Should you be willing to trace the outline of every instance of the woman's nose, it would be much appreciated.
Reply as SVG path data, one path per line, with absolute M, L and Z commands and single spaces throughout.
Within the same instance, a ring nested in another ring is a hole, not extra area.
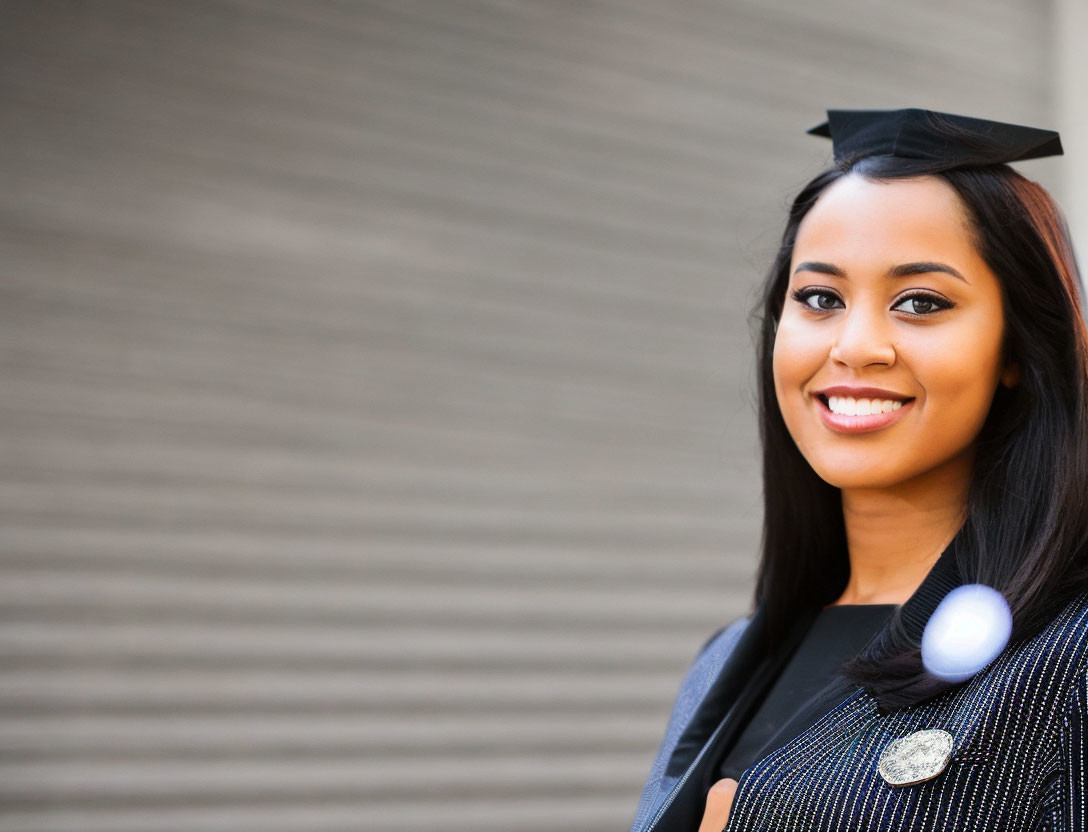
M 867 311 L 856 307 L 841 316 L 841 323 L 835 334 L 835 340 L 830 351 L 830 360 L 844 365 L 858 368 L 874 364 L 889 366 L 895 362 L 896 354 L 892 339 L 893 334 L 887 320 L 881 313 Z

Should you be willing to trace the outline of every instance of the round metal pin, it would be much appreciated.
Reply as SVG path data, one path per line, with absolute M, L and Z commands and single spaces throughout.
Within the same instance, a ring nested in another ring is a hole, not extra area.
M 904 786 L 917 784 L 934 778 L 946 769 L 952 757 L 953 737 L 949 732 L 939 729 L 927 729 L 918 731 L 893 741 L 883 751 L 878 762 L 878 770 L 886 782 L 893 786 Z

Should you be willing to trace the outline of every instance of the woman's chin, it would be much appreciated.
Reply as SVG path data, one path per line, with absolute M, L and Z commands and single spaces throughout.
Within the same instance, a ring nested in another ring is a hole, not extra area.
M 855 463 L 848 466 L 833 465 L 813 466 L 818 476 L 832 486 L 841 489 L 888 489 L 911 479 L 913 472 L 906 472 L 890 469 L 886 464 L 860 465 Z

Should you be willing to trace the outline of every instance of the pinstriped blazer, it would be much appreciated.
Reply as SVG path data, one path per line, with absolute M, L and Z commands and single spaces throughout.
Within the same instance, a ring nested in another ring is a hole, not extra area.
M 1039 635 L 1008 647 L 986 668 L 963 685 L 916 706 L 880 715 L 874 698 L 858 687 L 807 730 L 742 773 L 726 832 L 827 832 L 965 830 L 1088 832 L 1088 591 L 1072 599 Z M 762 613 L 758 609 L 751 618 L 741 618 L 714 634 L 695 657 L 683 679 L 662 742 L 641 795 L 630 832 L 695 832 L 698 823 L 669 814 L 688 788 L 700 789 L 722 737 L 737 730 L 736 706 L 755 667 L 752 624 Z M 937 778 L 911 786 L 890 786 L 877 771 L 878 756 L 891 741 L 925 728 L 942 728 L 954 736 L 952 761 Z M 705 800 L 705 793 L 687 796 L 689 800 Z

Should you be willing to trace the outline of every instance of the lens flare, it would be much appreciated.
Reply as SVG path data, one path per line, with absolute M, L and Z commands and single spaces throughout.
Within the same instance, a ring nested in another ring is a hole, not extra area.
M 923 633 L 921 649 L 923 664 L 928 672 L 943 679 L 954 682 L 964 681 L 986 667 L 1007 645 L 1012 629 L 1011 611 L 1003 595 L 993 588 L 980 584 L 969 584 L 958 587 L 947 594 L 930 617 Z

